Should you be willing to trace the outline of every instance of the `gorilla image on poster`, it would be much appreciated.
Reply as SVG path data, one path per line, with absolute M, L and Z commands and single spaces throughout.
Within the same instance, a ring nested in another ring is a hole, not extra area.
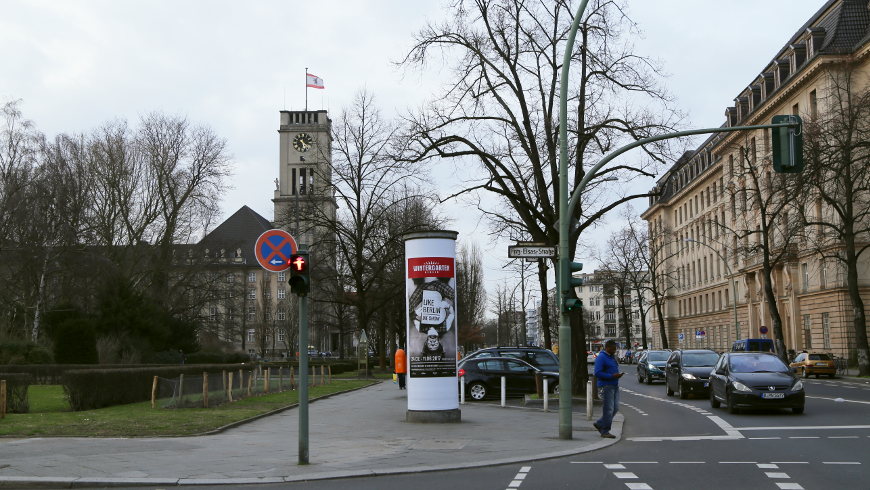
M 456 309 L 455 278 L 453 272 L 453 258 L 409 258 L 408 280 L 407 284 L 409 312 L 408 353 L 409 369 L 411 377 L 454 377 L 456 373 Z

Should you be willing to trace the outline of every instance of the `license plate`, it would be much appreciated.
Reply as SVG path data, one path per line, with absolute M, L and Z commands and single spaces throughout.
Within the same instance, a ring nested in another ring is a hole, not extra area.
M 782 399 L 785 397 L 785 393 L 763 393 L 762 392 L 761 397 L 765 399 Z
M 709 382 L 705 382 L 704 381 L 703 385 L 706 389 L 709 385 Z
M 815 365 L 817 366 L 826 367 L 829 365 L 826 363 L 816 363 Z

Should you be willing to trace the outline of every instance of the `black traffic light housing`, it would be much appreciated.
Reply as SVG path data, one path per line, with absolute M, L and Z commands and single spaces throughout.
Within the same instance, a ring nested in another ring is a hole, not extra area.
M 772 120 L 773 124 L 792 123 L 796 126 L 771 128 L 771 136 L 774 171 L 780 173 L 799 173 L 804 169 L 803 154 L 803 126 L 800 116 L 794 115 L 775 115 Z
M 309 255 L 307 251 L 301 251 L 291 256 L 290 265 L 290 275 L 289 284 L 292 293 L 301 296 L 306 296 L 310 289 L 310 278 L 309 274 L 310 264 Z
M 585 281 L 581 278 L 577 278 L 573 276 L 573 272 L 580 272 L 583 268 L 583 264 L 575 262 L 568 262 L 567 287 L 565 292 L 565 296 L 563 300 L 563 312 L 567 313 L 582 307 L 582 302 L 577 296 L 575 288 L 583 285 Z

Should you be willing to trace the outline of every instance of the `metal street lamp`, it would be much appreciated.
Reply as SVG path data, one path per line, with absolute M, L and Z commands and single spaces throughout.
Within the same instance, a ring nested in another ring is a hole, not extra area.
M 732 279 L 733 282 L 732 287 L 732 302 L 736 340 L 740 338 L 740 330 L 737 312 L 737 296 L 736 287 L 737 281 Z M 733 273 L 729 266 L 727 261 L 721 253 L 709 244 L 689 238 L 684 238 L 684 242 L 696 243 L 706 247 L 713 251 L 723 262 L 729 277 L 733 277 Z

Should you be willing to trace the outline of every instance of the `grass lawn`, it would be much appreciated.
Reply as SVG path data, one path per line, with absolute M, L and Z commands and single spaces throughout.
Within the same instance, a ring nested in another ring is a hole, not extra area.
M 34 385 L 29 388 L 30 408 L 31 412 L 26 414 L 7 414 L 5 419 L 0 419 L 0 437 L 66 436 L 123 437 L 180 436 L 198 434 L 297 403 L 298 399 L 296 390 L 251 397 L 213 408 L 151 409 L 150 402 L 144 402 L 77 412 L 70 412 L 61 386 L 54 385 L 48 386 Z M 333 393 L 366 386 L 378 382 L 370 379 L 334 379 L 331 384 L 309 388 L 309 401 Z

